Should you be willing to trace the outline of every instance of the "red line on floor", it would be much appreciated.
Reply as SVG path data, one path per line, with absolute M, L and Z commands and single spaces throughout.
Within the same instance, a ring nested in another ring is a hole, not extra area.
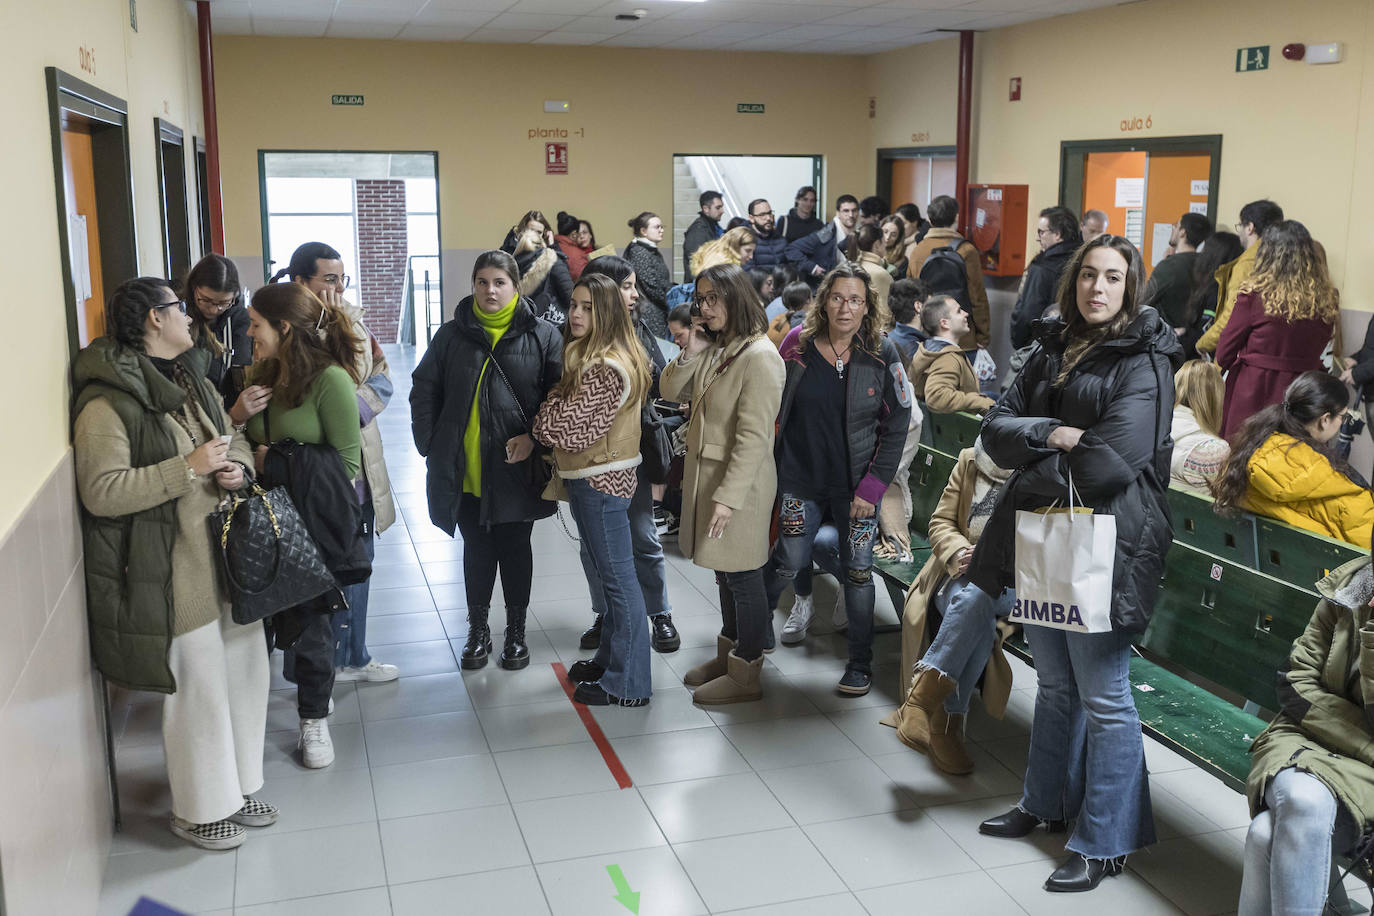
M 557 678 L 602 757 L 621 789 L 631 788 L 633 784 L 628 774 L 607 738 L 587 706 L 572 700 L 576 688 L 569 679 L 564 665 L 560 662 L 554 662 L 552 667 Z

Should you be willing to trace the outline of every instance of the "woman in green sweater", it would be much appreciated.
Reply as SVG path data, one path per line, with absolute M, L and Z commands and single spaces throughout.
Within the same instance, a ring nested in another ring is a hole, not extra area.
M 249 313 L 254 355 L 249 381 L 271 391 L 270 398 L 244 403 L 250 416 L 245 427 L 255 447 L 255 460 L 260 474 L 269 443 L 289 438 L 301 443 L 330 446 L 338 452 L 349 478 L 356 479 L 361 469 L 361 433 L 357 397 L 357 357 L 363 345 L 346 314 L 323 302 L 306 287 L 295 283 L 267 285 L 254 293 Z M 322 768 L 333 763 L 334 753 L 326 718 L 334 681 L 334 638 L 330 613 L 323 611 L 313 613 L 284 665 L 284 674 L 298 684 L 299 743 L 305 767 Z

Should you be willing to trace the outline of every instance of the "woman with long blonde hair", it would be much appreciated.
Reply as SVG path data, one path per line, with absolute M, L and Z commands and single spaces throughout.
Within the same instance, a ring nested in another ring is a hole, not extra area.
M 1224 384 L 1220 370 L 1212 363 L 1202 360 L 1192 360 L 1185 363 L 1175 375 L 1175 398 L 1171 432 L 1174 444 L 1171 466 L 1171 478 L 1175 483 L 1200 492 L 1207 492 L 1210 483 L 1220 472 L 1230 452 L 1228 444 L 1220 436 L 1224 391 Z
M 571 510 L 604 592 L 605 606 L 600 643 L 595 658 L 574 663 L 568 674 L 578 685 L 573 700 L 586 705 L 644 706 L 650 700 L 649 630 L 644 601 L 636 574 L 628 511 L 638 485 L 640 410 L 650 390 L 651 372 L 644 350 L 638 341 L 616 283 L 603 275 L 584 275 L 572 291 L 561 379 L 550 391 L 533 422 L 534 437 L 552 448 L 558 475 L 566 482 Z
M 693 277 L 709 267 L 725 264 L 731 264 L 741 267 L 751 262 L 757 245 L 757 238 L 749 228 L 740 226 L 727 231 L 719 238 L 706 242 L 692 254 L 691 265 Z
M 1254 271 L 1239 289 L 1232 312 L 1217 346 L 1216 361 L 1228 373 L 1221 434 L 1229 439 L 1249 417 L 1268 406 L 1279 403 L 1288 385 L 1305 371 L 1322 369 L 1321 356 L 1339 319 L 1339 293 L 1331 282 L 1323 253 L 1302 223 L 1288 219 L 1266 229 L 1258 245 Z

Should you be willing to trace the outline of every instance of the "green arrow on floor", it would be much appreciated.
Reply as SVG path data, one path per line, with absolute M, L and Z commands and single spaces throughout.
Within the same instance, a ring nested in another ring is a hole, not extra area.
M 624 906 L 632 913 L 639 914 L 640 892 L 632 892 L 619 865 L 611 865 L 606 868 L 609 875 L 614 884 L 617 893 L 614 898 Z

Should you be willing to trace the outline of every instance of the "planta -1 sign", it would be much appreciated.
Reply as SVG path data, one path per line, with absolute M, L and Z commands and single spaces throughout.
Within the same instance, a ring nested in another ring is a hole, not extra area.
M 361 94 L 333 94 L 331 97 L 331 104 L 337 106 L 364 106 L 364 96 Z

